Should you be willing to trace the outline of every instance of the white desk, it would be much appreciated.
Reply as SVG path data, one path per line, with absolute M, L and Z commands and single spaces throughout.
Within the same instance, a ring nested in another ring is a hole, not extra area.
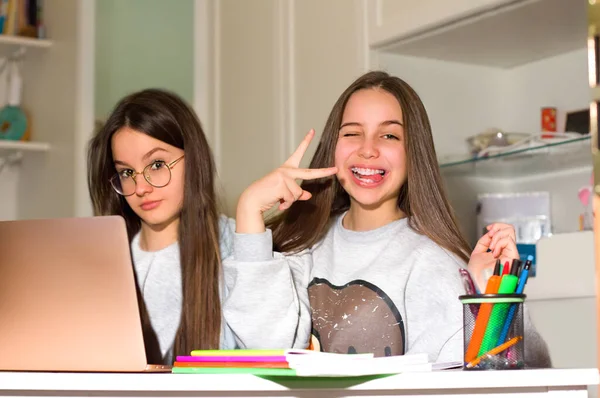
M 446 398 L 455 396 L 480 397 L 536 397 L 540 396 L 561 397 L 587 397 L 587 385 L 597 385 L 599 381 L 598 369 L 545 369 L 541 370 L 503 371 L 464 371 L 456 370 L 401 374 L 378 379 L 360 380 L 311 379 L 305 380 L 282 378 L 265 379 L 249 375 L 197 375 L 171 374 L 23 373 L 0 372 L 0 397 L 82 397 L 86 396 L 103 397 L 222 397 L 226 396 L 243 397 L 325 397 L 370 396 L 387 397 L 396 396 L 409 397 L 424 396 Z

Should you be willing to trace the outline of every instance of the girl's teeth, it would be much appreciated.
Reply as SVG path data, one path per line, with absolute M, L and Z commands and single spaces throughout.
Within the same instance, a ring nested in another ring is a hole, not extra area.
M 384 172 L 384 170 L 378 169 L 358 168 L 355 167 L 351 170 L 355 173 L 357 173 L 363 175 L 368 175 L 383 174 Z
M 371 184 L 381 182 L 384 177 L 385 171 L 380 169 L 376 169 L 360 168 L 354 167 L 351 169 L 356 179 L 366 184 Z

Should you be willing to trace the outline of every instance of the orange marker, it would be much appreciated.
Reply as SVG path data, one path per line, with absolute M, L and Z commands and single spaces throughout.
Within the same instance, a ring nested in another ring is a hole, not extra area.
M 477 358 L 481 343 L 484 337 L 490 315 L 493 308 L 493 303 L 482 303 L 480 306 L 471 338 L 468 348 L 465 354 L 465 361 L 470 362 Z M 501 280 L 501 276 L 499 275 L 501 264 L 500 260 L 497 260 L 495 266 L 494 273 L 489 279 L 486 287 L 485 294 L 493 294 L 497 293 Z M 506 265 L 504 269 L 508 268 Z
M 466 367 L 471 368 L 478 364 L 484 359 L 489 356 L 493 356 L 499 354 L 510 347 L 514 345 L 522 339 L 522 336 L 517 336 L 504 343 L 503 344 L 492 349 L 486 353 L 469 362 Z

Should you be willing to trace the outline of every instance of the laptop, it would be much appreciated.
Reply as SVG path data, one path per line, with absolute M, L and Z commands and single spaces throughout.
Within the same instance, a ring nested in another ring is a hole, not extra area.
M 0 221 L 0 371 L 128 372 L 171 371 L 169 366 L 147 364 L 134 275 L 124 218 L 117 216 L 9 221 Z

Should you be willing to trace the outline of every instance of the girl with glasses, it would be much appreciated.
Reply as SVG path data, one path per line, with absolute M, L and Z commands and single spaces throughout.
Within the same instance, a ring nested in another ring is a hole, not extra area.
M 221 260 L 232 252 L 232 226 L 227 218 L 219 215 L 215 190 L 215 168 L 212 154 L 201 126 L 193 110 L 180 98 L 172 93 L 155 89 L 148 89 L 127 96 L 118 103 L 106 122 L 90 142 L 88 154 L 88 182 L 95 215 L 119 215 L 125 218 L 129 236 L 137 283 L 141 297 L 141 314 L 149 363 L 172 363 L 175 355 L 188 355 L 194 349 L 235 348 L 234 340 L 221 315 L 221 298 L 226 295 L 221 282 Z
M 227 281 L 230 292 L 228 301 L 246 304 L 226 312 L 228 323 L 241 344 L 253 345 L 263 329 L 269 327 L 270 344 L 282 346 L 311 347 L 322 351 L 348 353 L 373 353 L 377 356 L 401 355 L 407 353 L 427 353 L 431 361 L 461 361 L 463 356 L 462 309 L 458 296 L 466 293 L 460 270 L 466 267 L 473 268 L 518 256 L 512 227 L 500 224 L 492 225 L 472 252 L 460 231 L 445 193 L 436 157 L 430 125 L 423 103 L 413 89 L 403 81 L 384 72 L 371 72 L 362 76 L 343 92 L 332 109 L 309 169 L 299 168 L 302 157 L 314 134 L 312 130 L 285 164 L 251 185 L 243 192 L 238 203 L 234 239 L 235 255 L 224 263 L 226 273 L 236 274 L 236 278 Z M 535 366 L 549 366 L 548 348 L 527 320 L 526 358 Z M 276 205 L 282 212 L 264 224 L 263 213 Z M 255 290 L 267 281 L 269 288 Z

